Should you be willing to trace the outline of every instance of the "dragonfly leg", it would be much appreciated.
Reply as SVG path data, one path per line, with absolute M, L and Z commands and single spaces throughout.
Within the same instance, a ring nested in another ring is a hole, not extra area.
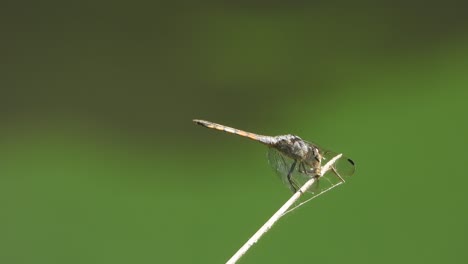
M 295 185 L 291 179 L 292 173 L 294 170 L 297 163 L 297 160 L 294 160 L 293 164 L 292 164 L 287 176 L 288 181 L 293 192 L 295 193 L 297 190 L 297 186 L 295 186 Z
M 301 173 L 306 174 L 308 173 L 304 163 L 305 162 L 301 162 L 299 165 L 299 172 Z

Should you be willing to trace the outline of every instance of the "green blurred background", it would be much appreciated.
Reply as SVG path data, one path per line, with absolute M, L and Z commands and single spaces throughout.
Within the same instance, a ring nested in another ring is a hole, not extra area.
M 291 195 L 268 166 L 265 147 L 251 141 L 195 126 L 190 119 L 200 118 L 263 134 L 274 135 L 292 133 L 353 158 L 358 166 L 353 179 L 283 219 L 241 260 L 246 263 L 466 263 L 468 259 L 466 173 L 468 74 L 468 19 L 466 7 L 425 3 L 421 5 L 390 3 L 379 7 L 369 4 L 336 7 L 326 4 L 240 2 L 176 4 L 153 2 L 73 2 L 5 2 L 0 12 L 0 211 L 0 263 L 224 263 Z

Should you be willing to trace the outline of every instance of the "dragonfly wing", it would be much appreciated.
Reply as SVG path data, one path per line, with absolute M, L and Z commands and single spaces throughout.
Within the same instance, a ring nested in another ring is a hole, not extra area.
M 294 161 L 291 159 L 281 154 L 280 152 L 273 148 L 269 148 L 267 155 L 270 166 L 272 167 L 275 172 L 280 178 L 284 184 L 289 184 L 287 179 L 287 175 Z
M 313 171 L 309 166 L 304 163 L 297 163 L 291 175 L 291 180 L 294 184 L 293 189 L 290 185 L 287 176 L 294 162 L 294 160 L 288 157 L 274 148 L 269 148 L 268 155 L 268 159 L 271 166 L 282 181 L 287 186 L 293 191 L 301 187 L 309 180 L 316 175 L 311 174 L 307 172 Z M 333 169 L 327 172 L 324 176 L 317 179 L 308 191 L 314 195 L 316 195 L 338 184 L 342 183 L 342 179 L 345 179 L 354 173 L 354 162 L 346 157 L 342 157 L 333 165 Z M 336 153 L 329 151 L 324 151 L 323 153 L 322 166 L 329 160 L 337 155 Z
M 343 156 L 339 159 L 338 159 L 332 167 L 335 173 L 337 173 L 344 178 L 349 177 L 353 175 L 355 171 L 355 166 L 354 161 L 347 157 Z M 339 154 L 334 152 L 326 150 L 324 150 L 322 154 L 323 158 L 322 159 L 322 165 L 324 164 L 334 157 Z
M 279 177 L 284 184 L 293 191 L 301 187 L 309 180 L 314 176 L 307 174 L 307 171 L 310 171 L 310 169 L 302 163 L 296 163 L 291 175 L 291 180 L 294 186 L 291 186 L 287 176 L 293 165 L 294 160 L 288 157 L 280 152 L 274 148 L 269 148 L 268 154 L 268 158 L 270 165 Z M 314 188 L 315 190 L 315 182 L 311 189 L 311 192 Z

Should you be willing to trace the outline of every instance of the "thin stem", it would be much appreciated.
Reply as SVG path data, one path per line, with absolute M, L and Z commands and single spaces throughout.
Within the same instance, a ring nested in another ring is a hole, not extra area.
M 297 209 L 303 205 L 316 198 L 319 196 L 320 196 L 334 188 L 342 184 L 343 182 L 342 183 L 341 181 L 334 185 L 333 185 L 330 187 L 311 197 L 305 201 L 303 202 L 302 202 L 291 209 L 285 212 L 282 216 L 284 216 L 289 213 Z
M 229 264 L 234 264 L 270 229 L 305 192 L 312 186 L 316 179 L 312 178 L 304 184 L 275 214 L 245 243 L 226 263 Z M 322 167 L 320 178 L 324 175 L 330 170 L 332 165 L 340 158 L 341 158 L 342 154 L 338 154 Z

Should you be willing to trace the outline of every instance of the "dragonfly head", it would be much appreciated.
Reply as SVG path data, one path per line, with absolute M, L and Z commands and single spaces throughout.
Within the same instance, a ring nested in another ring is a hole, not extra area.
M 314 174 L 319 175 L 322 163 L 323 156 L 320 152 L 319 148 L 316 147 L 309 144 L 307 154 L 304 160 L 302 161 L 309 167 L 311 172 Z

